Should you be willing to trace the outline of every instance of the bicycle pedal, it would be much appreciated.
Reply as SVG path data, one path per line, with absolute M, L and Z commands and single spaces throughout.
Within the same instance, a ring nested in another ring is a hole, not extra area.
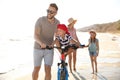
M 56 64 L 59 66 L 61 63 Z
M 66 67 L 68 64 L 69 63 L 65 63 Z

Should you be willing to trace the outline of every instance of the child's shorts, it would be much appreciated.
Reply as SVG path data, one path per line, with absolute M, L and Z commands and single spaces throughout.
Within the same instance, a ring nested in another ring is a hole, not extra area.
M 92 56 L 97 56 L 97 53 L 95 52 L 89 52 L 89 55 Z

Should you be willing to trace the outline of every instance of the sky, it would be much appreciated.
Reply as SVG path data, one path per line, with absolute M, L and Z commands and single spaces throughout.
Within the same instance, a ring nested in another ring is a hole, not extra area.
M 38 18 L 42 16 L 46 16 L 47 15 L 46 11 L 49 6 L 50 3 L 55 3 L 57 4 L 59 9 L 57 14 L 56 17 L 56 18 L 60 20 L 60 22 L 65 24 L 68 25 L 68 21 L 67 20 L 72 17 L 73 18 L 77 20 L 77 23 L 75 24 L 75 28 L 79 29 L 80 28 L 95 24 L 98 24 L 112 22 L 119 20 L 120 20 L 120 0 L 0 0 L 0 35 L 22 35 L 27 34 L 25 35 L 33 34 L 34 28 L 35 23 Z

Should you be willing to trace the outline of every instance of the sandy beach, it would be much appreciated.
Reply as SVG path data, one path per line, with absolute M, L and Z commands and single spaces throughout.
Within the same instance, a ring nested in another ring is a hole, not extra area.
M 98 73 L 96 74 L 91 74 L 92 71 L 91 66 L 88 50 L 89 49 L 85 48 L 81 49 L 81 48 L 77 50 L 77 64 L 76 62 L 77 71 L 72 73 L 69 72 L 69 80 L 119 80 L 120 78 L 120 34 L 101 33 L 100 32 L 99 34 L 98 32 L 97 37 L 99 40 L 100 48 L 100 52 L 98 58 Z M 14 69 L 7 71 L 9 72 L 4 73 L 0 73 L 0 80 L 32 80 L 32 72 L 33 68 L 32 53 L 32 49 L 28 52 L 31 52 L 28 59 L 28 57 L 29 56 L 25 55 L 23 56 L 27 56 L 20 59 L 27 59 L 29 60 L 25 62 L 24 63 L 23 65 L 22 63 Z M 57 64 L 59 61 L 59 55 L 57 50 L 55 50 L 54 58 L 54 62 L 52 68 L 52 80 L 57 80 Z M 86 44 L 88 43 L 89 34 L 85 32 L 86 33 L 82 33 L 78 32 L 77 34 L 81 43 Z M 44 68 L 43 65 L 39 74 L 39 80 L 44 80 Z M 32 43 L 32 39 L 31 41 L 28 43 Z M 68 67 L 68 72 L 69 70 L 69 65 Z M 28 44 L 25 45 L 28 46 Z M 44 63 L 45 62 L 41 63 L 44 64 Z M 27 51 L 26 53 L 28 53 Z M 30 47 L 30 44 L 29 45 Z

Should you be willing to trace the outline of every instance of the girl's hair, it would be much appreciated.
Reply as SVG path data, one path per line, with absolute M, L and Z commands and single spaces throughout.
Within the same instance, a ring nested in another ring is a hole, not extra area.
M 94 42 L 95 44 L 96 40 L 96 32 L 95 35 L 93 39 L 90 37 L 90 41 L 91 43 Z
M 91 44 L 93 41 L 95 44 L 96 40 L 96 36 L 93 40 L 90 36 L 90 40 Z

